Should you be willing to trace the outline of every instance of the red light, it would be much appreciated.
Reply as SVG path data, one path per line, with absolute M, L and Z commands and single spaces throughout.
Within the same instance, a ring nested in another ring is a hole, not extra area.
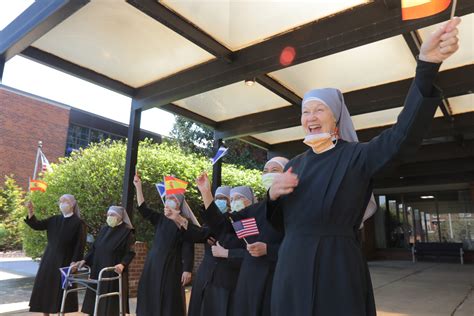
M 296 52 L 294 48 L 290 46 L 286 46 L 282 51 L 280 55 L 280 64 L 284 66 L 288 66 L 292 64 L 296 55 Z

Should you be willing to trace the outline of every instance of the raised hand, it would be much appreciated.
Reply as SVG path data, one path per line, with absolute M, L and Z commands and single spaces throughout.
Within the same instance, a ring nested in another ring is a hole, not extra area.
M 196 179 L 196 183 L 199 190 L 202 193 L 211 191 L 211 187 L 210 182 L 208 176 L 206 172 L 204 172 Z
M 27 205 L 28 211 L 28 218 L 29 218 L 33 217 L 34 213 L 34 209 L 33 205 L 31 201 L 28 201 L 26 207 Z
M 280 196 L 289 194 L 293 192 L 294 188 L 296 188 L 298 184 L 298 179 L 297 175 L 292 172 L 292 166 L 286 172 L 276 175 L 271 186 L 269 191 L 269 195 L 271 200 L 277 200 Z
M 441 63 L 457 51 L 459 47 L 458 42 L 459 40 L 457 36 L 459 31 L 458 31 L 457 27 L 462 20 L 458 17 L 454 17 L 449 21 L 445 23 L 429 36 L 427 40 L 423 43 L 420 49 L 419 59 L 423 61 L 435 63 Z
M 135 174 L 134 178 L 133 183 L 137 190 L 141 190 L 142 187 L 142 183 L 140 178 L 138 174 L 139 173 Z

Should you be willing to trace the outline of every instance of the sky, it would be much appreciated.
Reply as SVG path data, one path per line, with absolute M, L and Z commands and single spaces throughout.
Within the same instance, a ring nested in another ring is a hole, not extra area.
M 2 84 L 20 90 L 102 116 L 128 125 L 130 115 L 131 99 L 125 96 L 78 78 L 20 56 L 15 56 L 6 63 L 3 75 Z M 141 122 L 141 128 L 162 135 L 169 136 L 175 120 L 174 115 L 158 109 L 151 109 L 142 113 Z M 33 0 L 0 0 L 0 30 L 31 4 Z

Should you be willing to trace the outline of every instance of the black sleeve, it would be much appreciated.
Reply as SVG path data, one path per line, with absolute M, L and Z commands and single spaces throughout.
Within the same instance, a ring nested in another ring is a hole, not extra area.
M 126 244 L 125 254 L 120 263 L 124 265 L 124 266 L 128 266 L 132 261 L 136 254 L 134 251 L 135 237 L 134 233 L 135 232 L 131 231 L 128 236 Z
M 188 222 L 188 226 L 187 229 L 181 229 L 183 238 L 186 241 L 192 243 L 205 243 L 210 236 L 211 234 L 210 230 L 207 228 L 197 226 L 190 222 Z
M 28 216 L 27 216 L 24 221 L 30 227 L 35 230 L 41 231 L 43 230 L 47 230 L 48 226 L 49 223 L 52 217 L 42 220 L 38 220 L 34 214 L 30 219 Z
M 201 212 L 201 216 L 203 220 L 209 228 L 212 234 L 216 236 L 218 239 L 225 234 L 233 231 L 232 225 L 229 219 L 226 215 L 221 213 L 219 209 L 213 201 L 208 208 Z
M 182 246 L 182 254 L 183 268 L 183 272 L 191 272 L 193 271 L 194 261 L 194 243 L 187 242 L 185 241 Z
M 418 61 L 415 79 L 410 88 L 404 103 L 404 107 L 397 119 L 397 123 L 367 143 L 358 144 L 361 150 L 360 154 L 362 159 L 360 159 L 364 173 L 370 177 L 393 159 L 402 160 L 413 155 L 420 144 L 424 136 L 429 129 L 432 120 L 437 107 L 441 103 L 440 92 L 433 86 L 433 81 L 437 74 L 440 64 L 436 64 Z
M 85 246 L 86 242 L 87 232 L 86 224 L 81 220 L 78 228 L 75 247 L 73 253 L 72 262 L 76 262 L 82 260 L 84 253 Z
M 145 219 L 151 222 L 151 224 L 155 226 L 161 221 L 163 214 L 160 213 L 148 208 L 145 202 L 142 203 L 142 204 L 138 206 L 138 210 L 143 217 Z

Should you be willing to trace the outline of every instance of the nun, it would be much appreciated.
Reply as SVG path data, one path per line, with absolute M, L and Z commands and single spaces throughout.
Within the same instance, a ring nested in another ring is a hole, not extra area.
M 270 222 L 279 225 L 283 222 L 285 234 L 280 247 L 274 276 L 271 303 L 271 311 L 273 316 L 302 315 L 343 315 L 360 316 L 377 315 L 370 275 L 359 244 L 356 239 L 356 233 L 361 224 L 372 193 L 372 179 L 375 173 L 383 168 L 388 162 L 412 155 L 420 144 L 441 101 L 440 93 L 433 85 L 441 63 L 458 49 L 457 29 L 460 19 L 454 18 L 430 36 L 422 45 L 418 59 L 415 78 L 409 90 L 396 124 L 365 144 L 357 142 L 354 127 L 341 92 L 331 88 L 311 90 L 303 96 L 301 122 L 306 135 L 304 143 L 310 147 L 307 151 L 292 159 L 286 166 L 284 173 L 276 175 L 267 195 L 266 214 Z
M 266 221 L 265 201 L 248 206 L 237 212 L 231 212 L 230 217 L 234 221 L 255 217 L 259 231 L 258 235 L 246 237 L 248 244 L 245 249 L 229 249 L 229 257 L 242 257 L 242 263 L 234 297 L 233 315 L 241 315 L 258 316 L 262 315 L 269 316 L 270 312 L 271 293 L 274 271 L 278 256 L 278 251 L 283 235 L 281 231 L 274 228 Z M 267 162 L 264 167 L 261 180 L 264 187 L 268 190 L 272 183 L 275 175 L 282 173 L 289 160 L 283 157 L 274 157 Z M 218 218 L 214 226 L 220 228 L 225 227 L 229 234 L 233 233 L 233 227 L 228 219 L 218 214 L 216 206 L 210 203 L 204 212 L 209 218 Z M 212 195 L 209 180 L 205 174 L 198 179 L 198 185 L 206 205 Z M 237 192 L 234 191 L 234 196 L 247 195 L 248 191 Z
M 103 268 L 110 267 L 115 267 L 114 272 L 106 272 L 102 277 L 115 277 L 117 273 L 122 275 L 122 297 L 123 315 L 129 313 L 128 296 L 128 275 L 127 268 L 136 254 L 132 249 L 135 241 L 132 224 L 125 208 L 118 206 L 110 206 L 107 212 L 106 224 L 100 230 L 91 248 L 85 258 L 77 264 L 78 268 L 86 264 L 91 267 L 91 272 L 90 277 L 97 280 L 100 272 Z M 104 297 L 99 302 L 97 315 L 104 316 L 108 316 L 119 315 L 119 300 L 118 296 Z M 91 316 L 94 312 L 96 294 L 92 289 L 87 289 L 82 308 L 82 312 Z M 119 292 L 119 283 L 117 279 L 113 281 L 104 281 L 101 285 L 101 294 L 115 292 Z
M 140 179 L 136 174 L 133 181 L 136 188 L 138 212 L 156 228 L 152 246 L 146 258 L 142 274 L 139 281 L 136 312 L 137 316 L 185 316 L 186 312 L 184 286 L 191 282 L 194 259 L 194 244 L 185 240 L 183 230 L 191 225 L 200 226 L 185 200 L 183 194 L 166 195 L 165 209 L 163 214 L 148 208 L 143 197 L 142 184 Z M 184 215 L 178 217 L 175 213 Z
M 203 260 L 197 272 L 196 277 L 193 281 L 192 291 L 189 305 L 188 316 L 221 316 L 230 315 L 233 295 L 239 274 L 241 259 L 231 260 L 213 256 L 212 247 L 215 247 L 218 241 L 220 245 L 230 248 L 244 247 L 244 243 L 234 234 L 217 234 L 211 233 L 210 229 L 206 224 L 202 227 L 206 232 L 206 237 L 203 241 L 198 235 L 193 241 L 203 243 L 205 251 Z M 215 202 L 218 207 L 220 214 L 228 214 L 230 211 L 230 194 L 231 188 L 228 186 L 222 186 L 216 189 Z
M 77 202 L 74 196 L 70 194 L 65 194 L 60 197 L 58 205 L 61 214 L 50 217 L 46 219 L 40 220 L 36 218 L 33 205 L 30 202 L 28 205 L 29 213 L 24 222 L 33 229 L 40 231 L 46 231 L 47 235 L 47 245 L 43 255 L 41 261 L 35 280 L 29 304 L 30 308 L 30 312 L 38 312 L 48 316 L 51 313 L 59 313 L 61 307 L 63 292 L 61 281 L 61 274 L 58 268 L 73 265 L 78 261 L 82 260 L 86 239 L 86 226 L 80 216 L 80 210 Z M 78 304 L 77 293 L 74 292 L 68 295 L 66 299 L 65 312 L 78 312 Z

